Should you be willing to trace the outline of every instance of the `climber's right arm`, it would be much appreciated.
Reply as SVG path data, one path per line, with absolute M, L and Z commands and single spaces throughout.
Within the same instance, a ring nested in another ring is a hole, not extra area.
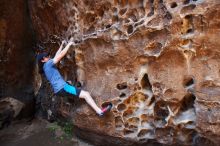
M 54 64 L 58 63 L 66 54 L 70 47 L 73 43 L 74 42 L 69 42 L 66 46 L 59 54 L 55 55 L 55 57 L 53 59 Z

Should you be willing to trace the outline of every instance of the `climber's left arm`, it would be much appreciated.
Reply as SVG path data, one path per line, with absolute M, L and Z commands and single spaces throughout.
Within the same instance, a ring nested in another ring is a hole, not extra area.
M 59 54 L 60 54 L 63 48 L 65 41 L 62 41 L 62 42 L 58 50 L 55 55 L 55 57 Z

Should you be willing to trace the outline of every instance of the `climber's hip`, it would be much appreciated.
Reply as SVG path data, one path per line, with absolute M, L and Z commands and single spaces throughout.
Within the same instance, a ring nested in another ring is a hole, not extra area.
M 77 97 L 79 97 L 81 91 L 82 90 L 74 86 L 67 83 L 63 86 L 65 87 L 63 88 L 59 91 L 56 93 L 56 95 L 61 96 L 68 96 L 73 95 Z

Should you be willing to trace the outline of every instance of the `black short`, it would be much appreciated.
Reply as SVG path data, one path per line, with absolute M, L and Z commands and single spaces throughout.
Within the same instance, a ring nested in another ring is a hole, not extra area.
M 77 94 L 71 94 L 71 91 L 69 92 L 65 91 L 63 87 L 60 91 L 59 90 L 56 94 L 56 95 L 61 96 L 74 96 L 79 97 L 80 93 L 81 93 L 81 89 L 78 88 L 74 86 L 69 84 L 69 85 L 72 87 L 67 90 L 73 90 L 75 89 L 76 93 Z

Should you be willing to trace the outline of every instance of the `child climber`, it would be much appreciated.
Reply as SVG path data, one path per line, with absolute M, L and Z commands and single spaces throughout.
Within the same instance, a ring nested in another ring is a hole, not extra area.
M 43 71 L 48 81 L 49 81 L 52 86 L 54 93 L 58 95 L 69 94 L 70 94 L 77 97 L 85 99 L 85 100 L 95 111 L 99 116 L 103 116 L 106 112 L 110 111 L 112 107 L 112 105 L 111 103 L 107 105 L 107 106 L 100 109 L 96 104 L 91 96 L 89 92 L 79 89 L 65 82 L 63 78 L 59 72 L 55 65 L 66 55 L 71 45 L 73 45 L 73 42 L 71 41 L 67 44 L 65 48 L 63 50 L 64 40 L 56 53 L 54 57 L 55 58 L 50 58 L 49 54 L 47 53 L 42 53 L 37 56 L 38 63 L 39 65 L 39 69 Z

